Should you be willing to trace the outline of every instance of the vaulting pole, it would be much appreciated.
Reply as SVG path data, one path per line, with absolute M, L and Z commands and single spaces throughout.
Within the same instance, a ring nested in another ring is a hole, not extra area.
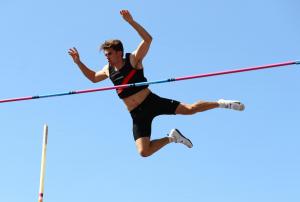
M 271 64 L 265 65 L 252 67 L 237 69 L 210 73 L 187 76 L 175 78 L 171 78 L 163 80 L 151 81 L 147 82 L 135 83 L 113 86 L 98 88 L 82 90 L 72 91 L 60 93 L 42 95 L 13 98 L 6 99 L 0 100 L 0 103 L 11 102 L 21 101 L 28 100 L 53 97 L 69 95 L 76 94 L 90 93 L 95 92 L 108 90 L 119 89 L 127 88 L 131 87 L 149 85 L 163 83 L 177 81 L 192 79 L 208 77 L 222 75 L 227 74 L 242 73 L 240 72 L 252 71 L 270 68 L 287 66 L 300 64 L 300 61 L 288 61 L 290 62 L 286 62 Z
M 44 181 L 45 175 L 46 157 L 46 153 L 48 137 L 48 127 L 45 123 L 44 128 L 43 139 L 42 150 L 41 167 L 40 176 L 40 180 L 39 193 L 38 202 L 43 202 L 44 192 Z

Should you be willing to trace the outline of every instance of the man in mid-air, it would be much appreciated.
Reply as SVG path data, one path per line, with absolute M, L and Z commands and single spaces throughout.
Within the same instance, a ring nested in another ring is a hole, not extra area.
M 172 129 L 167 136 L 160 139 L 151 140 L 151 126 L 153 118 L 159 115 L 175 115 L 180 114 L 185 115 L 189 115 L 208 110 L 218 108 L 224 108 L 242 111 L 245 107 L 241 102 L 237 101 L 220 99 L 216 102 L 201 101 L 191 104 L 187 104 L 174 100 L 160 97 L 153 93 L 147 85 L 143 86 L 117 89 L 118 96 L 122 99 L 131 115 L 133 122 L 133 134 L 137 149 L 141 156 L 146 157 L 151 155 L 163 147 L 170 143 L 181 143 L 185 145 L 189 148 L 192 148 L 192 142 L 187 138 L 177 129 Z M 120 13 L 124 20 L 128 23 L 135 29 L 142 39 L 136 50 L 131 53 L 126 53 L 124 58 L 123 46 L 121 40 L 108 40 L 103 43 L 101 47 L 108 62 L 108 64 L 104 66 L 102 70 L 95 72 L 89 68 L 80 60 L 79 53 L 75 47 L 68 50 L 69 54 L 85 76 L 91 81 L 95 83 L 110 78 L 114 85 L 119 85 L 142 82 L 146 82 L 147 80 L 144 75 L 142 62 L 148 51 L 152 41 L 151 35 L 139 24 L 135 21 L 128 10 L 121 10 Z

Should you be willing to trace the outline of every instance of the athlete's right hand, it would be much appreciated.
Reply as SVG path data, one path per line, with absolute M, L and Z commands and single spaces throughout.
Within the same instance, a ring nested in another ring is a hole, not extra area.
M 78 52 L 76 48 L 74 47 L 72 48 L 70 48 L 68 52 L 69 54 L 72 58 L 74 62 L 74 63 L 78 64 L 82 61 L 80 61 L 80 57 Z

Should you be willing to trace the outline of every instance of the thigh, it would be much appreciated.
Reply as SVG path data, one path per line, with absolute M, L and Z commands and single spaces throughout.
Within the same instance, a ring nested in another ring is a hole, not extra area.
M 152 118 L 149 119 L 145 118 L 147 119 L 137 120 L 133 120 L 133 129 L 132 127 L 134 139 L 135 141 L 140 138 L 143 137 L 151 137 L 151 132 Z
M 153 107 L 156 115 L 168 114 L 167 115 L 171 114 L 175 114 L 176 110 L 180 103 L 176 100 L 165 98 L 155 95 L 153 103 Z

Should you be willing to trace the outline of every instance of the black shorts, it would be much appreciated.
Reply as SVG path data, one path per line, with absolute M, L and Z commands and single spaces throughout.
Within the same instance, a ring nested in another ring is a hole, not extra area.
M 150 137 L 151 135 L 151 129 L 152 121 L 156 116 L 166 114 L 175 114 L 176 109 L 180 103 L 179 101 L 163 98 L 156 95 L 157 94 L 150 93 L 142 103 L 130 112 L 133 122 L 133 131 L 134 139 L 136 140 L 141 137 Z

